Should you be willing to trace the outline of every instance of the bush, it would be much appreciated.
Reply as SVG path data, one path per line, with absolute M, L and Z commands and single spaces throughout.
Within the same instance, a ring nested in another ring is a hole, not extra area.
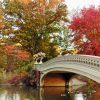
M 22 81 L 24 77 L 19 75 L 12 77 L 9 81 L 8 79 L 8 83 L 16 85 L 19 85 Z

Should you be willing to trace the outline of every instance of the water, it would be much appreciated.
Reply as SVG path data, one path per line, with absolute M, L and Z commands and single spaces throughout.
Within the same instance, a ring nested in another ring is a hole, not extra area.
M 33 89 L 33 88 L 18 86 L 0 86 L 0 100 L 100 100 L 100 86 L 96 86 L 95 89 L 91 88 L 86 87 L 88 86 L 80 87 L 72 87 L 68 89 L 67 89 L 64 87 L 48 87 Z

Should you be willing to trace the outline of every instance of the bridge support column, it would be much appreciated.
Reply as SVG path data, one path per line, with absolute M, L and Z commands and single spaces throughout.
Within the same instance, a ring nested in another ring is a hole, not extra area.
M 40 76 L 40 87 L 43 87 L 44 82 L 43 77 L 43 73 L 41 73 Z

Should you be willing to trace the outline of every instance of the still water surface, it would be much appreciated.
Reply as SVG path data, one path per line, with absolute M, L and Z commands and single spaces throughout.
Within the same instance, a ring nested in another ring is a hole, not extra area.
M 93 87 L 95 88 L 90 88 L 86 86 L 84 87 L 78 88 L 77 90 L 77 87 L 72 87 L 69 89 L 64 88 L 66 87 L 48 87 L 33 89 L 33 88 L 18 86 L 0 86 L 0 100 L 100 100 L 100 87 L 99 85 L 97 86 Z

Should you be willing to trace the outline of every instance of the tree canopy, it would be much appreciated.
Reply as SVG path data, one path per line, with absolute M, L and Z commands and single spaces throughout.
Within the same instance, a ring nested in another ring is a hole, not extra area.
M 3 21 L 4 23 L 4 28 L 2 30 L 3 35 L 9 36 L 8 37 L 7 39 L 14 43 L 20 43 L 22 45 L 23 49 L 31 53 L 31 55 L 33 55 L 39 52 L 43 52 L 48 53 L 48 50 L 50 53 L 50 50 L 49 50 L 52 46 L 53 45 L 57 45 L 57 43 L 52 42 L 52 43 L 50 42 L 51 38 L 54 38 L 52 34 L 55 33 L 61 32 L 62 28 L 62 22 L 66 23 L 67 21 L 67 6 L 65 4 L 61 4 L 56 7 L 51 9 L 45 6 L 45 7 L 40 6 L 40 4 L 36 2 L 31 2 L 27 4 L 24 4 L 16 0 L 12 0 L 14 1 L 11 1 L 4 3 L 4 9 L 3 7 L 4 17 Z
M 75 46 L 77 49 L 78 47 L 79 53 L 84 54 L 93 55 L 100 56 L 100 11 L 99 9 L 92 6 L 89 8 L 83 8 L 80 12 L 79 14 L 73 16 L 75 17 L 72 18 L 71 25 L 70 23 L 69 27 L 72 31 L 73 33 L 72 37 L 73 35 L 73 38 L 72 43 L 73 41 Z

